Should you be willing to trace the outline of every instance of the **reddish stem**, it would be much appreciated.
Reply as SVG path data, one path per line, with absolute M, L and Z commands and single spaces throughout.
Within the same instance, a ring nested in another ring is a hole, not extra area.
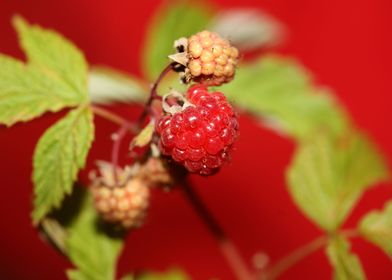
M 123 126 L 125 126 L 125 124 L 132 133 L 136 133 L 137 132 L 136 125 L 135 125 L 130 122 L 129 122 L 124 118 L 110 111 L 100 107 L 94 106 L 92 104 L 91 108 L 94 113 L 99 116 L 118 125 Z
M 152 115 L 154 113 L 151 108 L 152 106 L 152 102 L 156 99 L 161 99 L 157 92 L 157 89 L 160 83 L 167 74 L 172 70 L 173 70 L 173 64 L 168 64 L 163 70 L 160 74 L 157 79 L 152 86 L 150 91 L 150 95 L 144 107 L 144 109 L 139 119 L 138 124 L 139 129 L 143 124 L 146 118 L 149 114 Z
M 113 140 L 112 155 L 111 157 L 112 159 L 113 172 L 115 183 L 117 186 L 119 183 L 118 173 L 119 161 L 119 155 L 120 151 L 121 143 L 123 139 L 126 135 L 129 129 L 128 125 L 124 123 L 119 129 L 113 136 L 114 138 Z
M 318 250 L 327 244 L 329 238 L 325 235 L 315 239 L 309 243 L 295 250 L 280 260 L 273 266 L 268 269 L 259 279 L 264 280 L 272 280 L 276 279 L 290 268 L 306 257 Z

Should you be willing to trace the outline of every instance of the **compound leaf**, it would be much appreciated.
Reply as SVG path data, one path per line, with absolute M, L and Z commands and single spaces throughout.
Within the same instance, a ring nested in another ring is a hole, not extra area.
M 342 237 L 334 237 L 330 242 L 327 248 L 327 255 L 331 264 L 334 268 L 334 279 L 339 280 L 362 280 L 366 279 L 366 277 L 359 259 L 356 255 L 350 252 L 350 244 L 347 240 Z
M 386 204 L 385 208 L 381 211 L 374 210 L 367 214 L 361 221 L 359 227 L 360 232 L 362 236 L 386 252 L 391 259 L 392 257 L 392 200 Z
M 82 107 L 73 110 L 55 124 L 48 129 L 40 139 L 35 150 L 33 162 L 34 166 L 33 179 L 35 186 L 35 208 L 33 214 L 33 221 L 38 222 L 48 213 L 54 208 L 59 207 L 61 202 L 66 194 L 70 194 L 79 169 L 84 167 L 87 155 L 94 137 L 93 116 L 91 110 L 87 107 Z
M 364 191 L 376 183 L 387 178 L 388 174 L 386 165 L 381 155 L 367 137 L 359 133 L 353 133 L 346 137 L 336 138 L 327 133 L 318 133 L 313 137 L 301 143 L 296 152 L 293 160 L 287 171 L 287 180 L 290 194 L 298 206 L 308 218 L 325 230 L 334 231 L 343 223 Z
M 49 73 L 54 79 L 58 79 L 62 81 L 72 90 L 73 94 L 84 100 L 88 97 L 87 92 L 87 64 L 83 54 L 75 45 L 56 32 L 48 29 L 44 29 L 37 25 L 30 25 L 21 16 L 15 16 L 13 20 L 14 25 L 19 35 L 21 45 L 28 59 L 29 64 L 34 65 Z
M 10 57 L 6 56 L 0 54 L 0 122 L 9 126 L 21 121 L 28 121 L 43 114 L 47 111 L 55 112 L 67 106 L 74 106 L 80 103 L 79 99 L 73 97 L 73 93 L 57 79 L 52 78 L 32 65 L 26 65 L 19 61 Z
M 98 216 L 93 206 L 92 196 L 86 195 L 80 212 L 76 219 L 71 224 L 67 226 L 68 236 L 66 240 L 66 247 L 68 256 L 77 268 L 77 270 L 70 270 L 66 272 L 70 280 L 116 280 L 115 276 L 117 260 L 121 252 L 123 245 L 123 241 L 121 238 L 111 237 L 98 222 Z
M 348 121 L 345 114 L 329 92 L 324 89 L 316 88 L 313 84 L 309 73 L 300 65 L 292 59 L 285 58 L 274 55 L 268 55 L 251 64 L 243 64 L 239 66 L 235 79 L 231 82 L 218 89 L 226 94 L 231 101 L 236 105 L 260 118 L 264 125 L 267 125 L 284 134 L 287 134 L 297 139 L 304 139 L 320 128 L 327 128 L 338 134 L 347 128 Z

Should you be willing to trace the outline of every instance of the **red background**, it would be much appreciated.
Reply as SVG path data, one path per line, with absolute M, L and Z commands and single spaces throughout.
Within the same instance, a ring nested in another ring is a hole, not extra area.
M 392 106 L 391 91 L 392 39 L 390 35 L 392 2 L 387 0 L 346 1 L 336 0 L 242 0 L 240 5 L 234 0 L 214 0 L 217 8 L 243 6 L 264 9 L 287 25 L 290 36 L 288 42 L 279 52 L 297 57 L 314 72 L 318 82 L 333 87 L 358 125 L 370 133 L 391 163 L 392 155 L 392 135 L 386 125 Z M 298 210 L 291 201 L 284 184 L 284 170 L 290 160 L 293 150 L 292 142 L 256 125 L 250 118 L 243 116 L 241 120 L 241 139 L 232 164 L 217 175 L 207 179 L 193 178 L 199 192 L 247 260 L 258 251 L 267 252 L 273 261 L 321 234 Z M 14 13 L 20 13 L 30 21 L 58 30 L 82 48 L 91 64 L 104 64 L 136 74 L 141 75 L 139 54 L 147 25 L 161 1 L 146 0 L 140 1 L 64 1 L 38 0 L 34 1 L 0 0 L 0 52 L 22 57 L 9 20 Z M 0 175 L 1 181 L 0 212 L 2 217 L 0 235 L 0 279 L 65 279 L 63 270 L 72 265 L 40 240 L 30 221 L 32 186 L 30 181 L 32 152 L 38 137 L 57 117 L 49 115 L 25 125 L 19 124 L 10 129 L 0 128 Z M 145 227 L 128 237 L 127 247 L 120 261 L 120 272 L 141 269 L 161 270 L 174 266 L 180 266 L 196 279 L 234 279 L 213 240 L 190 207 L 178 193 L 165 194 L 154 192 L 151 211 Z M 353 239 L 353 248 L 360 256 L 369 279 L 391 279 L 392 267 L 390 260 L 377 248 L 362 240 Z M 281 279 L 330 279 L 330 268 L 321 250 L 288 271 Z M 374 207 L 380 207 L 392 196 L 391 185 L 383 184 L 369 191 L 362 200 L 347 223 L 347 227 L 354 226 L 363 213 Z M 109 134 L 116 128 L 110 124 L 97 118 L 97 137 L 90 158 L 108 158 L 110 146 Z M 118 108 L 125 115 L 136 115 L 125 108 Z

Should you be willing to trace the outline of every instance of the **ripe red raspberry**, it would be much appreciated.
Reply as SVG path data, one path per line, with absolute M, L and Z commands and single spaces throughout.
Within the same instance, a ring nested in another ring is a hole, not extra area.
M 94 206 L 103 219 L 108 222 L 121 225 L 125 229 L 139 227 L 142 223 L 146 214 L 149 203 L 149 189 L 142 180 L 136 178 L 132 178 L 123 186 L 108 186 L 104 184 L 96 185 L 92 187 L 92 193 L 94 200 Z
M 189 37 L 188 39 L 182 38 L 176 41 L 175 45 L 179 53 L 169 57 L 184 66 L 183 79 L 186 83 L 193 81 L 204 84 L 217 86 L 230 81 L 233 79 L 238 61 L 239 54 L 238 49 L 232 46 L 229 41 L 222 38 L 216 33 L 205 30 Z
M 157 123 L 156 132 L 160 136 L 159 145 L 162 154 L 171 156 L 178 163 L 183 164 L 188 171 L 205 175 L 210 175 L 219 169 L 223 164 L 229 160 L 229 155 L 233 145 L 239 134 L 239 127 L 237 117 L 224 95 L 220 92 L 215 92 L 209 93 L 205 85 L 195 85 L 187 91 L 188 102 L 192 105 L 186 106 L 185 110 L 162 116 Z

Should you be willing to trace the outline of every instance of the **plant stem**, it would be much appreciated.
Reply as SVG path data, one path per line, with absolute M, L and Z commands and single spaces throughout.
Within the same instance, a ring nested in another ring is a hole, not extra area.
M 168 64 L 162 71 L 152 86 L 150 91 L 150 95 L 144 107 L 144 109 L 139 119 L 138 123 L 138 127 L 140 128 L 148 115 L 152 113 L 151 106 L 154 99 L 161 99 L 157 92 L 157 89 L 160 83 L 167 74 L 172 70 L 173 70 L 173 64 Z
M 275 279 L 288 269 L 309 255 L 326 245 L 328 241 L 328 236 L 323 236 L 319 237 L 310 242 L 303 246 L 295 250 L 288 255 L 283 258 L 274 265 L 268 269 L 263 274 L 260 278 L 262 280 L 273 280 Z
M 355 229 L 347 229 L 340 231 L 340 235 L 344 236 L 346 238 L 352 238 L 359 237 L 360 235 L 360 234 L 357 229 L 353 228 Z
M 112 162 L 114 179 L 116 185 L 120 184 L 119 183 L 118 173 L 119 159 L 119 154 L 122 140 L 128 132 L 129 128 L 127 124 L 123 124 L 119 129 L 113 136 L 114 137 L 113 141 L 112 154 L 111 158 Z
M 275 279 L 287 270 L 309 255 L 321 248 L 327 245 L 330 235 L 323 235 L 306 244 L 295 250 L 280 260 L 273 266 L 268 269 L 263 274 L 260 278 L 262 280 L 273 280 Z M 359 236 L 358 229 L 346 229 L 338 232 L 338 234 L 347 238 L 353 238 Z
M 230 240 L 227 236 L 223 229 L 206 206 L 198 195 L 193 189 L 191 185 L 186 178 L 183 183 L 183 187 L 182 189 L 186 197 L 193 207 L 199 216 L 203 221 L 212 235 L 218 243 L 222 253 L 232 270 L 238 280 L 251 280 L 256 279 L 255 276 L 248 268 L 245 261 L 243 259 L 235 246 Z
M 91 106 L 92 111 L 97 115 L 101 117 L 118 125 L 122 126 L 126 125 L 131 132 L 136 133 L 137 133 L 137 129 L 136 126 L 129 122 L 124 118 L 112 112 L 100 107 L 95 106 Z

